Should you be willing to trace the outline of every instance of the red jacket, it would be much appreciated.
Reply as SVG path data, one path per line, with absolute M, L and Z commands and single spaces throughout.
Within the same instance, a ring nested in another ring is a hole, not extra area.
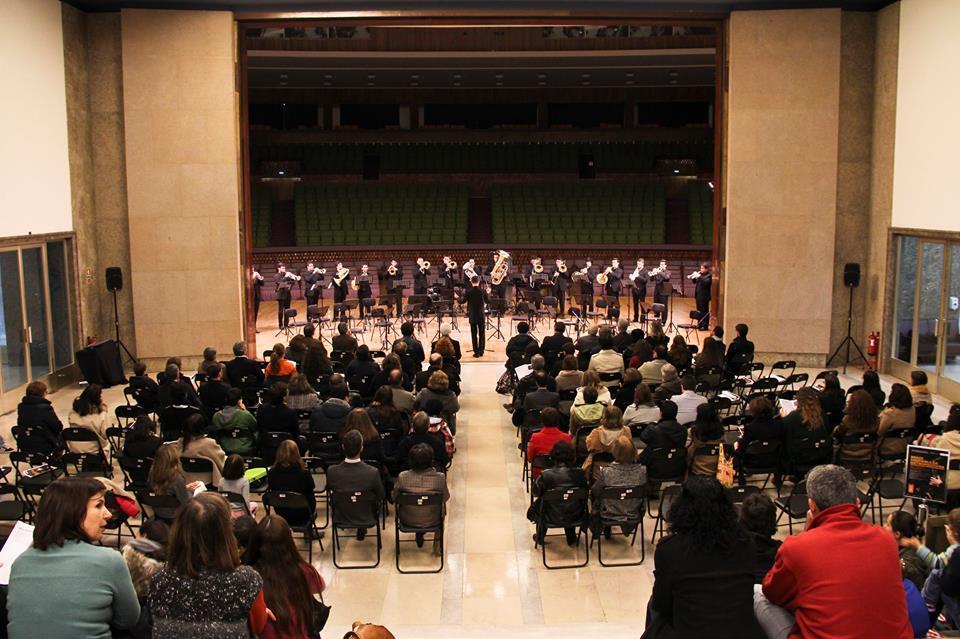
M 796 620 L 789 639 L 911 639 L 913 635 L 906 607 L 906 597 L 902 582 L 897 544 L 892 535 L 881 528 L 862 521 L 856 504 L 843 504 L 823 510 L 814 517 L 807 531 L 786 539 L 778 552 L 774 565 L 763 580 L 763 592 L 769 601 L 794 612 Z
M 552 427 L 546 427 L 531 436 L 527 446 L 527 460 L 532 461 L 537 455 L 549 455 L 555 443 L 559 441 L 571 442 L 571 438 L 569 434 L 561 432 L 558 428 Z M 536 480 L 540 473 L 540 468 L 533 468 L 531 477 Z

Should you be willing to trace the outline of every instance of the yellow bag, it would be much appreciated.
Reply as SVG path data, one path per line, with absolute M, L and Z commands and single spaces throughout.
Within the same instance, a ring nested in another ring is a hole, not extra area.
M 735 471 L 732 457 L 727 455 L 725 451 L 726 446 L 722 443 L 719 448 L 716 476 L 717 480 L 725 487 L 731 487 L 734 485 Z

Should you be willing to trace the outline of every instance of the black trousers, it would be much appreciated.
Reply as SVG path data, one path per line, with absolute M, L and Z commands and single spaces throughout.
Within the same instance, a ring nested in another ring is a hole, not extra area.
M 557 298 L 558 304 L 558 309 L 560 314 L 563 315 L 565 312 L 565 291 L 563 288 L 557 287 L 554 292 L 555 297 Z
M 258 318 L 260 307 L 261 301 L 259 295 L 255 295 L 253 303 L 254 309 L 254 319 L 255 325 Z
M 285 311 L 291 307 L 291 299 L 287 298 L 283 299 L 279 298 L 277 299 L 278 307 L 278 327 L 282 328 L 288 325 L 288 320 L 285 316 Z
M 485 347 L 485 321 L 481 320 L 478 322 L 472 319 L 470 321 L 471 337 L 474 354 L 476 356 L 483 355 Z
M 427 295 L 427 285 L 426 280 L 414 280 L 414 295 Z
M 639 319 L 640 309 L 641 305 L 645 304 L 646 291 L 645 286 L 642 288 L 634 288 L 632 292 L 633 304 L 633 321 L 638 323 Z
M 698 323 L 699 324 L 698 328 L 701 330 L 709 330 L 709 315 L 708 317 L 710 303 L 710 299 L 698 299 L 696 301 L 696 306 L 697 310 L 700 314 L 701 318 Z

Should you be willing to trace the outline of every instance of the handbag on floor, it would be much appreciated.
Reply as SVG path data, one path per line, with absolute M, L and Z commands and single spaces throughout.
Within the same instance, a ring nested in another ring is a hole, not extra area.
M 732 456 L 728 456 L 725 451 L 726 445 L 720 444 L 717 465 L 716 477 L 721 485 L 728 488 L 734 485 L 735 470 Z

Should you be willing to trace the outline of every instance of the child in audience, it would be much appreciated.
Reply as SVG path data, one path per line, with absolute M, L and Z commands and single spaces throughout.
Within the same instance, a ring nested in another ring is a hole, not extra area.
M 131 577 L 135 591 L 141 607 L 140 618 L 135 626 L 127 630 L 113 630 L 113 639 L 150 639 L 152 623 L 148 601 L 150 578 L 162 568 L 166 558 L 166 552 L 169 536 L 169 526 L 160 519 L 146 520 L 136 533 L 136 537 L 123 548 L 122 554 Z
M 903 586 L 906 594 L 906 601 L 909 618 L 915 637 L 924 637 L 931 626 L 931 620 L 924 600 L 920 593 L 927 572 L 926 567 L 912 548 L 901 543 L 902 539 L 918 539 L 919 533 L 916 519 L 913 514 L 904 511 L 898 511 L 891 514 L 885 523 L 885 528 L 892 533 L 900 546 L 900 563 Z
M 243 458 L 239 455 L 234 454 L 229 456 L 224 464 L 222 477 L 218 488 L 220 492 L 232 493 L 242 496 L 243 504 L 231 502 L 232 514 L 234 518 L 255 513 L 255 505 L 250 502 L 250 482 L 245 476 L 245 464 Z
M 234 535 L 236 539 L 241 560 L 245 565 L 249 565 L 249 549 L 257 527 L 257 521 L 251 516 L 247 515 L 243 515 L 232 519 Z
M 960 627 L 960 603 L 955 598 L 942 594 L 941 587 L 941 580 L 948 560 L 956 549 L 960 538 L 960 509 L 954 509 L 949 512 L 944 530 L 948 541 L 950 545 L 943 553 L 937 554 L 922 546 L 918 550 L 918 556 L 927 561 L 932 561 L 933 568 L 926 580 L 922 589 L 922 596 L 931 620 L 936 620 L 941 612 L 954 627 Z
M 456 451 L 454 437 L 449 427 L 443 417 L 443 405 L 441 401 L 433 399 L 426 402 L 424 407 L 426 412 L 430 419 L 428 431 L 437 435 L 443 439 L 444 445 L 449 459 L 452 459 Z

